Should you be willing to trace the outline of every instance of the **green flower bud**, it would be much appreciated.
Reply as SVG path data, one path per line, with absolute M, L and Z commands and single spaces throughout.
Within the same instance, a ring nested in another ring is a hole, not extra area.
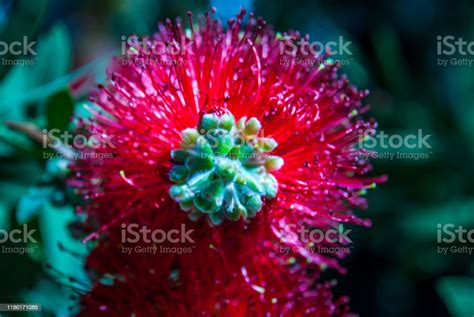
M 169 174 L 170 180 L 177 183 L 170 188 L 169 193 L 172 198 L 179 203 L 181 209 L 187 212 L 190 219 L 197 220 L 204 214 L 212 225 L 219 225 L 225 219 L 236 221 L 241 218 L 253 217 L 263 208 L 263 197 L 273 198 L 277 195 L 278 185 L 277 180 L 269 172 L 278 169 L 283 165 L 283 160 L 277 156 L 265 156 L 261 153 L 269 153 L 277 147 L 277 142 L 271 138 L 259 138 L 258 134 L 261 128 L 260 122 L 255 118 L 242 117 L 236 124 L 232 114 L 225 114 L 219 117 L 215 114 L 205 114 L 199 124 L 200 133 L 195 129 L 186 129 L 182 131 L 182 137 L 181 148 L 171 152 L 171 156 L 174 163 Z
M 247 121 L 244 128 L 243 133 L 250 136 L 253 135 L 258 135 L 259 132 L 262 126 L 261 125 L 257 118 L 253 117 Z
M 218 122 L 218 118 L 216 114 L 205 114 L 202 118 L 201 123 L 201 127 L 206 130 L 216 129 L 217 127 Z

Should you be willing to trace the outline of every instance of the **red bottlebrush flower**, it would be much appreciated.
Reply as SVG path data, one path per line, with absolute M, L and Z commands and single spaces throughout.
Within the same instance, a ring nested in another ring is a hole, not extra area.
M 195 26 L 190 15 L 191 30 L 184 30 L 180 21 L 160 25 L 159 32 L 140 41 L 129 40 L 126 55 L 114 60 L 109 71 L 109 83 L 93 93 L 91 99 L 98 107 L 90 121 L 82 122 L 84 130 L 102 141 L 111 139 L 111 146 L 97 146 L 84 149 L 80 159 L 74 165 L 75 177 L 71 182 L 86 201 L 79 210 L 86 213 L 88 227 L 97 229 L 84 240 L 104 236 L 89 257 L 87 265 L 97 276 L 93 289 L 82 298 L 84 316 L 106 315 L 111 316 L 318 316 L 349 315 L 345 297 L 333 301 L 330 289 L 331 283 L 317 284 L 321 272 L 328 266 L 343 271 L 337 260 L 345 255 L 339 242 L 325 241 L 314 243 L 302 234 L 314 229 L 329 230 L 343 223 L 370 225 L 370 221 L 357 218 L 351 210 L 365 207 L 364 190 L 384 181 L 384 177 L 363 177 L 370 169 L 368 162 L 362 158 L 356 144 L 361 133 L 376 126 L 375 122 L 367 122 L 360 116 L 369 109 L 360 100 L 368 94 L 350 85 L 345 77 L 337 75 L 337 66 L 326 62 L 322 56 L 312 56 L 316 65 L 296 62 L 304 57 L 300 51 L 284 56 L 280 50 L 281 39 L 260 19 L 250 18 L 246 25 L 242 25 L 243 11 L 225 28 L 208 14 Z M 151 243 L 143 237 L 133 244 L 126 239 L 130 224 L 166 233 L 184 228 L 193 234 L 176 244 L 169 240 Z

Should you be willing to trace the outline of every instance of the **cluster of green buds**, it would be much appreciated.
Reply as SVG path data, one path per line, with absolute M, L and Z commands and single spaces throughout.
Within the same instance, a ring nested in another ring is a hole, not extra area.
M 189 218 L 195 220 L 206 214 L 211 222 L 216 225 L 220 224 L 224 219 L 234 220 L 252 218 L 261 210 L 263 203 L 263 198 L 275 198 L 278 190 L 278 184 L 276 179 L 270 172 L 280 169 L 284 160 L 280 157 L 267 154 L 276 148 L 277 144 L 274 138 L 258 137 L 262 126 L 258 119 L 243 117 L 237 122 L 231 114 L 224 114 L 220 116 L 213 113 L 204 115 L 196 129 L 190 128 L 183 130 L 181 134 L 182 140 L 179 148 L 170 152 L 174 164 L 169 174 L 170 180 L 176 184 L 171 187 L 169 191 L 171 197 L 178 202 L 182 210 L 188 212 Z

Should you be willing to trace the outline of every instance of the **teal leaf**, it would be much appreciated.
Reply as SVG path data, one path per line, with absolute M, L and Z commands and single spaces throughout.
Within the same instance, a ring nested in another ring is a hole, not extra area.
M 65 274 L 70 276 L 74 276 L 83 281 L 87 281 L 87 276 L 83 269 L 83 264 L 80 258 L 60 248 L 59 243 L 68 249 L 80 254 L 87 255 L 87 251 L 86 246 L 76 239 L 72 237 L 68 226 L 75 218 L 73 207 L 68 205 L 62 207 L 54 206 L 49 202 L 44 205 L 39 214 L 39 220 L 41 236 L 45 246 L 45 255 L 48 263 Z
M 35 90 L 34 88 L 44 85 L 58 78 L 69 70 L 71 63 L 71 41 L 67 29 L 62 25 L 56 25 L 47 35 L 37 40 L 38 44 L 35 48 L 36 54 L 34 65 L 28 66 L 15 65 L 6 76 L 0 86 L 0 116 L 4 119 L 15 121 L 25 121 L 25 106 L 30 102 L 39 101 L 47 97 L 52 92 L 45 89 Z M 60 88 L 65 88 L 69 82 L 63 81 Z
M 474 316 L 474 279 L 465 277 L 457 277 L 453 276 L 442 278 L 437 285 L 437 290 L 445 302 L 452 317 L 457 317 Z
M 63 24 L 56 24 L 47 35 L 38 40 L 37 60 L 32 74 L 34 83 L 40 85 L 47 83 L 55 79 L 68 72 L 70 68 L 72 60 L 72 42 L 67 29 Z
M 36 216 L 41 209 L 49 200 L 52 193 L 52 188 L 48 187 L 31 187 L 27 192 L 20 200 L 18 204 L 16 212 L 16 216 L 18 223 L 22 224 L 26 223 Z

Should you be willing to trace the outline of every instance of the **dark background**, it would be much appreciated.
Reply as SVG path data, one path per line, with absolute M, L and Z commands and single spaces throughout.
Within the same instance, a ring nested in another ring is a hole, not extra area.
M 93 1 L 14 0 L 0 2 L 0 41 L 10 42 L 27 37 L 35 42 L 35 64 L 30 66 L 13 66 L 0 64 L 0 228 L 11 229 L 26 223 L 36 230 L 37 245 L 33 255 L 7 254 L 0 252 L 0 302 L 42 303 L 44 316 L 64 316 L 75 310 L 75 300 L 68 297 L 72 290 L 86 289 L 88 280 L 80 268 L 86 249 L 72 239 L 68 226 L 73 218 L 69 190 L 63 186 L 62 160 L 45 160 L 42 148 L 19 131 L 5 127 L 4 122 L 30 123 L 39 128 L 55 127 L 66 130 L 71 128 L 67 118 L 73 113 L 80 113 L 86 99 L 86 91 L 80 91 L 71 96 L 68 87 L 85 73 L 95 73 L 94 81 L 102 81 L 108 56 L 119 53 L 121 36 L 133 33 L 146 34 L 155 31 L 157 21 L 178 16 L 186 17 L 186 11 L 191 10 L 197 15 L 216 5 L 218 17 L 226 18 L 235 14 L 242 3 L 281 32 L 292 29 L 310 34 L 312 40 L 331 41 L 341 36 L 350 41 L 351 56 L 340 56 L 351 61 L 341 69 L 358 88 L 369 88 L 371 93 L 367 100 L 382 132 L 389 135 L 428 134 L 431 147 L 411 150 L 404 147 L 387 151 L 426 153 L 426 158 L 373 159 L 375 174 L 389 174 L 389 181 L 368 193 L 370 208 L 358 214 L 373 220 L 373 228 L 352 228 L 352 254 L 342 262 L 350 271 L 344 277 L 329 271 L 326 278 L 338 278 L 336 293 L 350 295 L 352 310 L 362 316 L 474 316 L 474 273 L 473 254 L 438 254 L 437 224 L 452 224 L 469 229 L 474 228 L 474 169 L 472 165 L 474 153 L 474 66 L 438 66 L 437 37 L 450 35 L 474 42 L 474 3 L 470 1 L 443 1 L 409 0 L 380 2 L 348 1 L 302 1 L 250 0 L 237 3 L 230 1 L 193 1 L 119 0 Z M 14 61 L 32 56 L 0 56 Z M 474 59 L 473 55 L 461 56 L 457 54 L 451 57 Z M 453 245 L 473 247 L 472 243 L 458 243 Z M 71 282 L 70 275 L 80 280 Z

